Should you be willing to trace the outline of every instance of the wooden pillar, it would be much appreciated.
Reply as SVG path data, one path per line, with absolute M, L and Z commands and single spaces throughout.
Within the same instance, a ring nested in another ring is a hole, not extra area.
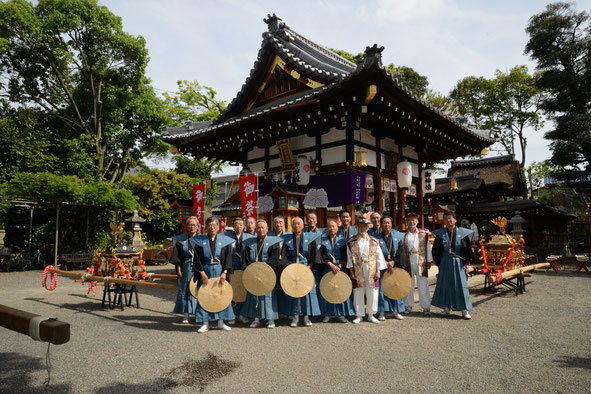
M 305 211 L 305 206 L 303 202 L 303 198 L 302 200 L 299 200 L 298 205 L 298 216 L 304 220 L 306 212 Z
M 404 231 L 404 220 L 405 214 L 404 193 L 403 195 L 404 190 L 398 186 L 398 181 L 397 183 L 397 218 L 397 230 L 400 231 Z
M 351 213 L 351 225 L 354 225 L 356 221 L 355 208 L 355 204 L 350 204 L 342 206 L 343 209 L 346 209 L 350 211 Z
M 422 166 L 419 162 L 419 171 L 418 184 L 416 185 L 417 191 L 417 209 L 419 217 L 419 225 L 420 229 L 425 227 L 424 204 L 424 200 L 423 202 L 424 197 L 423 194 L 422 181 L 421 175 L 422 177 Z
M 381 179 L 381 175 L 378 170 L 378 172 L 374 177 L 374 200 L 375 212 L 378 212 L 382 217 L 383 209 L 382 192 Z
M 317 227 L 322 228 L 326 228 L 327 224 L 327 208 L 324 208 L 320 207 L 316 209 L 316 211 L 318 222 Z
M 396 195 L 394 192 L 390 192 L 389 195 L 389 207 L 390 215 L 392 218 L 393 223 L 392 224 L 395 229 L 398 229 L 397 222 L 396 217 L 397 219 L 396 212 Z

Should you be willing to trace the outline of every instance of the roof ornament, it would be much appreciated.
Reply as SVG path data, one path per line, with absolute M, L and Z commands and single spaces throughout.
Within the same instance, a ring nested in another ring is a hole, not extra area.
M 274 12 L 271 16 L 271 14 L 267 14 L 267 18 L 262 19 L 268 26 L 268 31 L 271 35 L 276 34 L 282 30 L 284 28 L 285 24 L 280 17 L 278 17 Z
M 364 55 L 360 61 L 357 66 L 358 69 L 363 68 L 369 67 L 375 64 L 379 67 L 382 67 L 382 58 L 381 54 L 384 49 L 384 46 L 378 47 L 376 43 L 371 47 L 366 47 Z

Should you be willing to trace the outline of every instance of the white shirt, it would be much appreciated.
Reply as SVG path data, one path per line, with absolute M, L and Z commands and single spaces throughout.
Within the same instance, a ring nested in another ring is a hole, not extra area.
M 357 240 L 359 248 L 360 255 L 364 260 L 368 260 L 369 256 L 369 236 L 364 237 L 358 236 Z M 387 268 L 386 264 L 385 259 L 381 250 L 378 245 L 376 253 L 376 266 L 378 270 L 383 270 Z M 347 247 L 347 268 L 353 268 L 353 260 L 351 255 L 351 251 Z
M 413 232 L 407 231 L 405 239 L 406 245 L 408 248 L 409 252 L 418 251 L 419 249 L 419 242 L 418 231 Z M 430 242 L 427 242 L 426 253 L 426 262 L 433 262 L 431 247 Z M 408 259 L 409 259 L 409 263 L 414 264 L 418 264 L 419 258 L 418 254 L 409 254 Z

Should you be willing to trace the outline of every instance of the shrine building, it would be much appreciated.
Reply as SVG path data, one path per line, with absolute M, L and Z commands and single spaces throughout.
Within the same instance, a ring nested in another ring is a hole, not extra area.
M 267 200 L 259 217 L 268 218 L 290 210 L 301 216 L 306 208 L 315 208 L 321 227 L 325 226 L 328 208 L 346 207 L 354 213 L 356 204 L 373 203 L 373 210 L 378 212 L 389 211 L 397 228 L 402 228 L 405 209 L 413 209 L 420 213 L 422 226 L 425 220 L 424 191 L 433 191 L 435 187 L 431 174 L 422 182 L 429 163 L 477 154 L 494 142 L 487 131 L 473 130 L 429 105 L 406 88 L 398 75 L 388 72 L 382 63 L 382 47 L 375 46 L 367 47 L 359 63 L 355 64 L 295 31 L 274 14 L 264 19 L 267 26 L 256 61 L 238 94 L 215 120 L 203 122 L 190 122 L 180 127 L 167 127 L 162 130 L 162 139 L 177 148 L 179 152 L 225 161 L 259 174 L 259 197 Z M 416 198 L 405 202 L 405 192 L 412 194 L 414 190 Z

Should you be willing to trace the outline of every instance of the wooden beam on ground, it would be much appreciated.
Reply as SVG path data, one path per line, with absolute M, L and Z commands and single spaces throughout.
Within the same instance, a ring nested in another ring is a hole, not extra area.
M 30 336 L 30 323 L 32 319 L 39 316 L 35 314 L 9 307 L 4 305 L 0 305 L 0 326 L 11 330 L 17 332 Z M 39 340 L 57 345 L 67 343 L 70 338 L 70 324 L 53 319 L 48 319 L 40 322 L 39 327 Z
M 505 279 L 510 277 L 519 275 L 526 272 L 532 271 L 550 266 L 550 263 L 539 263 L 527 266 L 526 266 L 501 273 L 502 279 Z M 496 275 L 491 275 L 488 282 L 493 283 L 497 281 Z

